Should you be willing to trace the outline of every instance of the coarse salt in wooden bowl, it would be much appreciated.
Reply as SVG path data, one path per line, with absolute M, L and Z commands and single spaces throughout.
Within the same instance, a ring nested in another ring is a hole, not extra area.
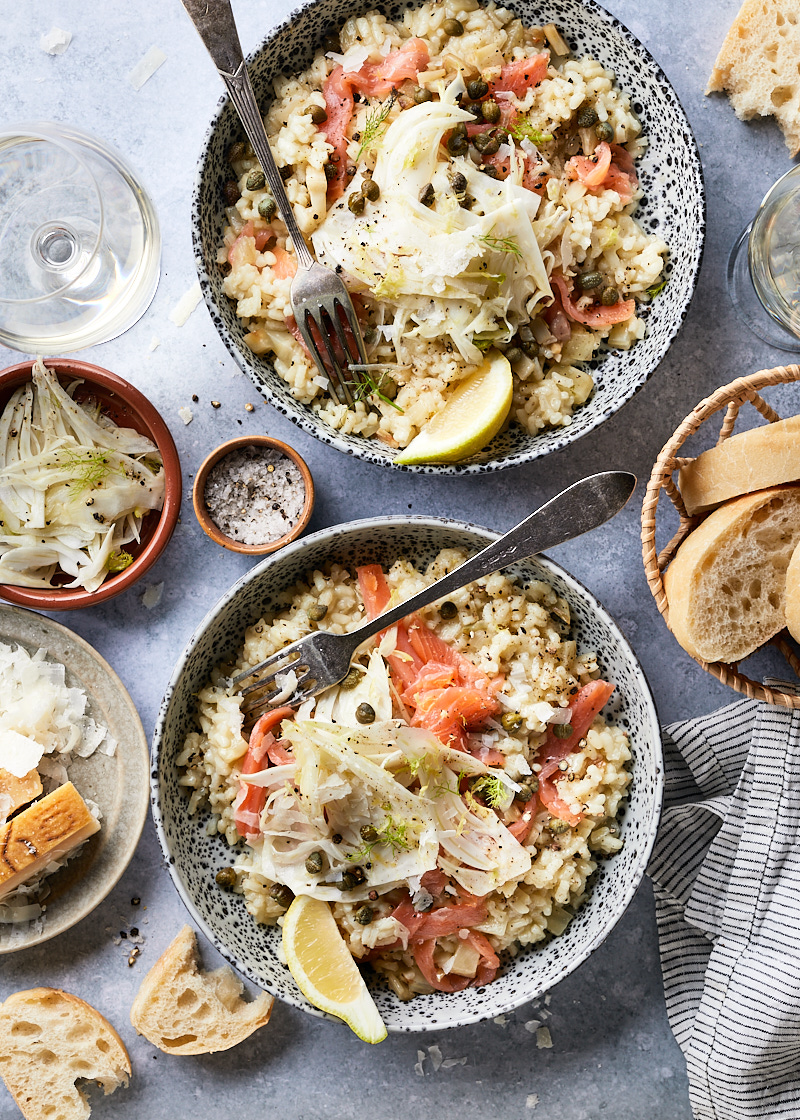
M 302 457 L 289 445 L 266 435 L 241 436 L 223 443 L 206 458 L 197 474 L 193 489 L 193 505 L 199 524 L 210 538 L 225 548 L 245 554 L 264 555 L 274 552 L 297 538 L 305 529 L 313 511 L 315 491 L 311 472 Z
M 688 515 L 675 475 L 681 466 L 692 461 L 692 457 L 682 457 L 678 454 L 685 441 L 716 413 L 726 409 L 717 442 L 721 443 L 733 434 L 743 404 L 750 403 L 770 424 L 782 418 L 759 394 L 763 388 L 800 381 L 800 365 L 788 365 L 760 371 L 727 384 L 700 402 L 678 427 L 657 458 L 646 490 L 641 517 L 641 536 L 646 577 L 659 610 L 669 627 L 669 608 L 664 588 L 663 573 L 675 556 L 681 543 L 708 514 Z M 696 658 L 701 667 L 725 684 L 750 698 L 790 708 L 800 708 L 800 695 L 774 689 L 754 680 L 741 671 L 738 665 L 720 662 L 708 663 Z M 659 501 L 662 491 L 671 501 L 680 518 L 678 529 L 660 553 L 656 549 Z M 768 642 L 780 651 L 795 677 L 800 678 L 800 659 L 789 643 L 785 629 Z

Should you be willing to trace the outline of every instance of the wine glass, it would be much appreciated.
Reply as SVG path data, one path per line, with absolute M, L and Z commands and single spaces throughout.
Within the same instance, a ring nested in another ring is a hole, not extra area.
M 775 347 L 787 351 L 800 352 L 800 166 L 795 166 L 775 183 L 765 196 L 753 220 L 742 233 L 733 248 L 728 263 L 728 288 L 731 299 L 740 317 L 755 334 Z
M 148 307 L 156 291 L 160 272 L 160 233 L 154 206 L 126 162 L 113 148 L 77 128 L 59 123 L 38 123 L 0 128 L 0 345 L 42 355 L 77 350 L 114 338 L 135 323 Z

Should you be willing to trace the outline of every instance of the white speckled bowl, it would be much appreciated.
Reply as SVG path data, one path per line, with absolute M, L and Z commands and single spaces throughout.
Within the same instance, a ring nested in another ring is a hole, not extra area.
M 509 0 L 507 6 L 531 26 L 554 22 L 577 54 L 591 54 L 616 73 L 620 86 L 630 94 L 649 141 L 648 151 L 636 164 L 645 193 L 634 215 L 646 230 L 657 231 L 670 246 L 668 287 L 642 313 L 647 323 L 647 336 L 628 352 L 615 351 L 591 363 L 596 388 L 590 400 L 577 410 L 570 426 L 530 435 L 513 422 L 478 455 L 459 464 L 405 467 L 393 463 L 394 452 L 377 440 L 337 432 L 321 421 L 309 407 L 294 400 L 288 386 L 266 360 L 249 350 L 233 303 L 223 292 L 223 275 L 215 261 L 224 223 L 223 183 L 232 175 L 225 156 L 230 144 L 243 138 L 243 130 L 226 96 L 221 102 L 204 141 L 193 198 L 192 221 L 195 260 L 205 301 L 225 346 L 265 398 L 304 430 L 341 451 L 384 467 L 421 473 L 480 473 L 514 466 L 551 453 L 589 433 L 619 409 L 654 374 L 685 318 L 697 279 L 705 235 L 705 195 L 699 153 L 686 116 L 665 74 L 641 43 L 623 25 L 592 0 Z M 376 6 L 374 0 L 311 0 L 280 24 L 248 59 L 249 71 L 259 104 L 264 108 L 271 98 L 273 77 L 303 71 L 323 41 L 349 17 Z M 394 1 L 379 6 L 389 19 L 399 17 L 408 4 Z
M 177 664 L 161 706 L 154 735 L 153 811 L 158 834 L 175 884 L 192 917 L 225 957 L 254 983 L 283 999 L 316 1015 L 278 956 L 280 930 L 256 925 L 246 911 L 242 899 L 215 886 L 215 873 L 231 863 L 231 852 L 223 838 L 206 836 L 207 813 L 187 816 L 187 793 L 178 783 L 177 756 L 193 724 L 194 698 L 217 662 L 233 656 L 243 642 L 244 630 L 275 607 L 279 596 L 308 570 L 338 561 L 346 566 L 375 562 L 387 567 L 399 557 L 410 557 L 422 568 L 444 547 L 460 546 L 475 552 L 498 536 L 488 530 L 452 520 L 421 518 L 373 518 L 327 529 L 295 542 L 256 566 L 226 593 L 197 629 Z M 419 1031 L 447 1028 L 494 1017 L 532 1000 L 571 973 L 606 938 L 629 904 L 644 872 L 658 824 L 662 787 L 661 737 L 655 708 L 644 674 L 632 650 L 611 617 L 583 586 L 546 557 L 539 557 L 510 569 L 519 579 L 544 578 L 570 603 L 579 648 L 598 650 L 602 672 L 618 686 L 606 710 L 612 721 L 630 731 L 634 758 L 633 779 L 621 826 L 625 844 L 620 854 L 602 862 L 587 900 L 563 935 L 504 960 L 499 978 L 489 986 L 448 995 L 435 993 L 402 1003 L 373 976 L 369 981 L 388 1030 Z

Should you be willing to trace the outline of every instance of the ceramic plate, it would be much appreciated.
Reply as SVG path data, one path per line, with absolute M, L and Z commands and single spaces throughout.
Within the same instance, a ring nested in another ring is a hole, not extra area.
M 25 649 L 32 654 L 41 647 L 47 651 L 47 660 L 66 665 L 66 685 L 81 688 L 88 696 L 87 715 L 107 727 L 118 745 L 113 758 L 97 751 L 87 759 L 74 758 L 68 775 L 83 797 L 93 800 L 102 810 L 101 830 L 88 840 L 76 856 L 47 880 L 51 890 L 46 900 L 46 915 L 42 931 L 36 931 L 33 925 L 16 930 L 10 942 L 0 935 L 0 955 L 49 940 L 86 917 L 112 890 L 130 862 L 142 831 L 148 808 L 149 759 L 147 739 L 134 704 L 116 673 L 88 643 L 56 622 L 28 610 L 0 604 L 0 642 Z
M 214 881 L 217 870 L 232 865 L 233 853 L 221 836 L 207 834 L 208 812 L 187 815 L 187 790 L 179 785 L 180 772 L 175 764 L 188 732 L 195 729 L 195 698 L 218 661 L 233 657 L 243 643 L 245 629 L 266 612 L 274 611 L 283 594 L 308 571 L 337 562 L 347 567 L 376 562 L 387 568 L 399 557 L 411 558 L 422 569 L 445 547 L 462 547 L 473 553 L 498 537 L 494 532 L 460 522 L 421 518 L 377 518 L 329 528 L 292 544 L 256 566 L 226 593 L 198 628 L 176 666 L 157 721 L 154 737 L 153 803 L 156 826 L 174 883 L 195 921 L 228 960 L 257 985 L 313 1014 L 320 1014 L 303 997 L 280 957 L 280 929 L 256 924 L 245 909 L 243 898 L 220 889 Z M 612 618 L 587 589 L 547 557 L 539 556 L 507 570 L 522 583 L 544 578 L 569 602 L 579 649 L 597 651 L 603 677 L 616 683 L 616 692 L 604 711 L 608 720 L 629 731 L 634 761 L 631 784 L 622 815 L 623 849 L 611 859 L 601 860 L 586 901 L 562 935 L 511 956 L 503 953 L 501 973 L 492 984 L 444 996 L 435 992 L 403 1003 L 373 975 L 367 978 L 389 1031 L 426 1031 L 457 1026 L 498 1016 L 535 998 L 571 973 L 607 936 L 626 909 L 644 873 L 658 823 L 663 775 L 659 724 L 650 691 L 638 660 Z

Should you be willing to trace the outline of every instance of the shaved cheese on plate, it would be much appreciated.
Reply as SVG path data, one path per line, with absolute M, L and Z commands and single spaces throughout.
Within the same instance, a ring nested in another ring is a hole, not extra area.
M 170 313 L 169 318 L 176 326 L 180 327 L 184 325 L 201 300 L 202 294 L 199 281 L 196 281 L 192 287 L 184 294 L 175 306 Z
M 32 770 L 37 768 L 41 760 L 44 748 L 34 740 L 10 728 L 0 728 L 0 768 L 5 769 L 18 778 L 22 778 Z
M 138 91 L 152 76 L 166 60 L 168 56 L 159 48 L 153 45 L 127 76 L 128 81 L 134 90 Z

